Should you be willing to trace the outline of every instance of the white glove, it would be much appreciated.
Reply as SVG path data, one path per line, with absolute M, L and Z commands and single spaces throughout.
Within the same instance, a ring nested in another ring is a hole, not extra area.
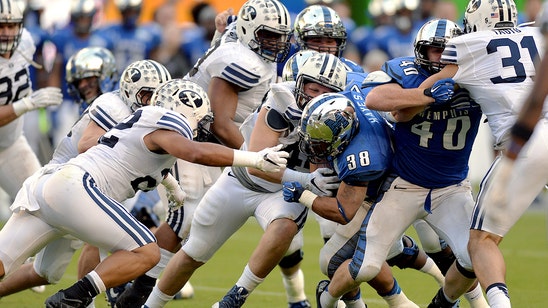
M 289 153 L 285 151 L 280 151 L 283 145 L 281 143 L 280 145 L 262 150 L 259 152 L 252 152 L 246 151 L 234 150 L 233 166 L 237 166 L 257 168 L 258 169 L 265 172 L 278 172 L 285 168 L 287 163 L 287 157 L 289 157 Z
M 282 177 L 282 183 L 288 182 L 292 182 L 296 181 L 300 183 L 305 189 L 309 190 L 315 194 L 319 196 L 324 196 L 331 197 L 333 194 L 332 190 L 336 190 L 340 185 L 340 181 L 338 177 L 333 170 L 326 168 L 318 168 L 317 170 L 311 173 L 307 173 L 295 171 L 290 169 L 286 169 Z
M 19 100 L 13 103 L 13 108 L 16 115 L 19 116 L 23 114 L 28 111 L 44 107 L 58 105 L 62 103 L 63 95 L 62 97 L 61 89 L 56 87 L 47 87 L 35 91 L 30 95 Z
M 178 182 L 169 172 L 162 182 L 162 184 L 165 187 L 168 200 L 168 207 L 173 210 L 177 209 L 183 206 L 187 195 L 184 191 L 180 186 Z

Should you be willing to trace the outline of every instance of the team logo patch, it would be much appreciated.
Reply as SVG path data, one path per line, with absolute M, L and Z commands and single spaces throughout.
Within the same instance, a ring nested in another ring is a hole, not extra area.
M 244 7 L 241 13 L 241 18 L 245 21 L 249 21 L 254 20 L 257 16 L 257 12 L 255 8 L 251 6 Z

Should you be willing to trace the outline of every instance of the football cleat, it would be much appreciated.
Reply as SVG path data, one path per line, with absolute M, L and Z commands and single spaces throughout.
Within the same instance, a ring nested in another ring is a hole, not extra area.
M 177 300 L 182 299 L 189 299 L 193 297 L 194 295 L 194 289 L 190 282 L 188 281 L 182 288 L 179 292 L 176 293 L 173 299 Z
M 318 284 L 316 288 L 316 296 L 317 308 L 322 308 L 321 305 L 321 300 L 320 302 L 321 295 L 327 288 L 330 282 L 329 280 L 321 280 Z
M 249 296 L 249 292 L 243 287 L 239 287 L 235 285 L 228 292 L 223 298 L 222 300 L 214 304 L 211 308 L 238 308 L 242 306 L 245 302 L 248 296 Z
M 108 304 L 109 302 L 110 307 L 115 307 L 115 303 L 116 303 L 119 297 L 131 284 L 132 283 L 125 283 L 123 284 L 112 288 L 108 288 L 105 293 L 106 293 L 106 297 Z
M 93 300 L 93 298 L 89 297 L 77 299 L 67 298 L 62 290 L 59 291 L 46 299 L 45 304 L 46 308 L 86 308 Z
M 302 301 L 291 303 L 289 303 L 288 307 L 291 308 L 310 308 L 312 307 L 309 301 L 308 300 L 304 300 Z
M 443 288 L 440 288 L 437 293 L 434 297 L 431 302 L 427 307 L 428 308 L 459 308 L 460 306 L 460 301 L 458 300 L 454 303 L 450 303 L 445 297 L 443 293 Z

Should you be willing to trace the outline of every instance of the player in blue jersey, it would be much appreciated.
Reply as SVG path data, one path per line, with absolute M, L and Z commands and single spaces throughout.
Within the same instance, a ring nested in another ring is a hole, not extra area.
M 429 98 L 418 90 L 411 90 L 418 87 L 426 78 L 443 68 L 439 61 L 447 40 L 462 33 L 456 24 L 444 19 L 428 21 L 420 30 L 415 41 L 415 58 L 410 57 L 391 60 L 383 66 L 383 70 L 389 77 L 390 83 L 374 89 L 368 99 L 368 106 L 374 109 L 389 111 L 395 111 L 394 116 L 398 122 L 394 125 L 395 155 L 392 170 L 403 180 L 423 189 L 421 193 L 417 195 L 417 199 L 407 199 L 414 204 L 421 201 L 419 196 L 426 191 L 425 210 L 429 212 L 429 202 L 434 199 L 435 192 L 457 185 L 468 188 L 467 190 L 454 189 L 439 193 L 439 198 L 452 194 L 464 196 L 462 200 L 447 199 L 441 203 L 440 208 L 446 203 L 458 203 L 468 211 L 472 201 L 471 189 L 467 180 L 468 162 L 481 117 L 481 110 L 477 104 L 472 103 L 466 91 L 461 89 L 450 104 L 442 107 L 431 105 L 418 115 L 414 111 L 405 113 L 406 104 L 413 99 L 408 99 L 410 91 L 418 91 L 424 100 Z M 455 251 L 457 268 L 467 277 L 474 277 L 469 262 L 469 257 L 461 245 L 469 239 L 456 237 L 455 233 L 447 234 L 441 238 Z M 487 307 L 479 285 L 475 285 L 465 296 L 473 307 Z M 419 219 L 413 223 L 419 234 L 430 231 L 429 225 L 440 232 L 428 219 Z M 437 262 L 445 275 L 453 262 L 453 258 L 446 258 L 441 251 Z M 448 112 L 453 115 L 447 117 L 441 116 Z M 398 98 L 397 95 L 404 95 L 407 99 Z M 447 235 L 455 238 L 447 241 Z M 455 248 L 451 243 L 460 243 Z M 426 245 L 435 247 L 432 243 Z M 422 236 L 426 239 L 430 236 Z
M 389 129 L 380 114 L 365 107 L 364 97 L 367 93 L 352 91 L 342 92 L 350 97 L 340 94 L 324 94 L 312 100 L 304 111 L 299 125 L 300 145 L 301 152 L 306 153 L 312 163 L 316 166 L 327 166 L 334 169 L 342 182 L 335 196 L 319 196 L 295 182 L 284 182 L 284 199 L 290 202 L 299 202 L 325 218 L 340 224 L 333 236 L 322 249 L 320 260 L 322 269 L 328 276 L 332 275 L 341 262 L 352 257 L 357 251 L 358 230 L 367 212 L 368 202 L 363 202 L 368 197 L 374 200 L 376 191 L 373 181 L 381 180 L 390 164 L 392 153 Z M 390 304 L 398 303 L 407 307 L 417 307 L 402 293 L 387 264 L 375 282 L 377 292 Z M 347 307 L 364 307 L 357 283 L 343 299 Z M 394 256 L 398 255 L 403 248 L 400 240 L 394 247 Z M 333 308 L 337 306 L 338 297 L 332 302 Z
M 121 15 L 121 22 L 106 25 L 96 30 L 91 39 L 92 45 L 104 47 L 112 51 L 116 59 L 118 70 L 122 71 L 130 64 L 136 61 L 146 59 L 157 59 L 157 52 L 161 43 L 162 35 L 161 27 L 155 23 L 139 24 L 138 21 L 142 11 L 143 0 L 115 0 L 114 2 Z
M 465 110 L 445 112 L 451 107 L 443 106 L 452 91 L 453 84 L 447 85 L 440 83 L 429 89 L 428 96 L 422 93 L 416 94 L 419 100 L 439 102 L 418 117 L 413 125 L 396 123 L 394 129 L 395 152 L 391 170 L 395 177 L 390 187 L 371 208 L 363 226 L 364 231 L 361 235 L 363 248 L 363 259 L 359 255 L 344 263 L 337 269 L 327 291 L 320 294 L 321 307 L 333 307 L 333 303 L 344 294 L 344 290 L 358 282 L 371 280 L 376 277 L 389 253 L 391 246 L 416 219 L 425 218 L 437 231 L 444 230 L 443 236 L 452 239 L 452 244 L 459 244 L 459 253 L 465 250 L 467 238 L 462 239 L 462 230 L 466 224 L 466 219 L 470 217 L 470 204 L 473 203 L 470 186 L 466 181 L 466 171 L 462 179 L 453 179 L 454 183 L 446 188 L 435 181 L 424 187 L 412 184 L 399 176 L 397 167 L 410 160 L 399 158 L 413 153 L 407 148 L 399 148 L 402 136 L 398 137 L 398 133 L 409 131 L 405 136 L 416 142 L 407 145 L 412 146 L 420 153 L 424 152 L 424 147 L 430 145 L 428 137 L 432 135 L 438 142 L 440 149 L 454 145 L 454 150 L 464 149 L 463 141 L 468 140 L 470 150 L 481 115 L 478 106 L 466 100 L 459 102 Z M 393 86 L 387 94 L 378 95 L 384 99 L 388 93 L 393 95 L 388 101 L 393 102 L 395 97 L 401 100 L 404 107 L 408 100 L 413 100 L 413 96 L 406 92 L 395 92 L 399 90 L 412 91 L 404 87 L 414 87 L 431 74 L 428 69 L 435 71 L 436 63 L 428 62 L 417 62 L 412 58 L 391 60 L 385 66 L 386 72 L 378 74 L 373 74 L 370 78 L 373 82 L 377 83 L 396 81 L 383 87 Z M 434 32 L 430 33 L 417 49 L 422 53 L 431 49 L 422 50 L 422 43 L 438 44 L 438 48 L 443 50 L 446 35 L 453 36 L 452 27 L 443 28 L 437 40 Z M 440 219 L 447 215 L 439 210 L 444 207 L 461 209 L 450 212 L 461 217 L 461 224 L 449 225 Z M 384 88 L 377 87 L 372 89 L 367 98 L 368 105 L 375 99 L 374 92 L 380 92 Z M 444 203 L 436 197 L 443 193 L 447 189 L 453 189 Z M 444 139 L 448 132 L 469 138 Z M 399 195 L 416 191 L 410 188 L 420 188 L 422 192 L 408 197 Z M 437 129 L 438 134 L 419 134 L 425 129 L 433 129 Z M 414 207 L 407 204 L 401 205 L 401 199 L 413 201 Z M 381 110 L 390 111 L 396 109 L 392 106 L 384 106 Z M 452 195 L 461 196 L 456 200 L 449 200 Z M 421 155 L 411 155 L 415 158 L 422 159 Z M 407 72 L 409 78 L 400 79 Z M 454 207 L 455 203 L 461 203 L 461 207 Z M 476 130 L 470 130 L 475 123 Z M 467 171 L 467 157 L 464 164 Z M 454 172 L 449 168 L 445 172 Z M 469 116 L 470 111 L 477 110 Z M 405 212 L 410 215 L 400 215 Z M 424 67 L 417 63 L 423 63 Z M 399 201 L 393 201 L 395 197 Z M 420 35 L 418 41 L 422 40 Z

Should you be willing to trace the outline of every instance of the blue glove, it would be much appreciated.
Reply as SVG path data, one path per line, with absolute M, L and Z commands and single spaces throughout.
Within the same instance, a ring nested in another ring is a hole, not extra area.
M 447 104 L 451 99 L 454 93 L 455 81 L 451 78 L 445 78 L 447 79 L 442 79 L 436 82 L 435 82 L 433 86 L 424 90 L 424 95 L 431 97 L 435 99 L 434 105 L 440 105 Z
M 287 182 L 283 183 L 283 192 L 284 200 L 287 202 L 299 202 L 299 200 L 305 189 L 302 186 L 299 182 Z

